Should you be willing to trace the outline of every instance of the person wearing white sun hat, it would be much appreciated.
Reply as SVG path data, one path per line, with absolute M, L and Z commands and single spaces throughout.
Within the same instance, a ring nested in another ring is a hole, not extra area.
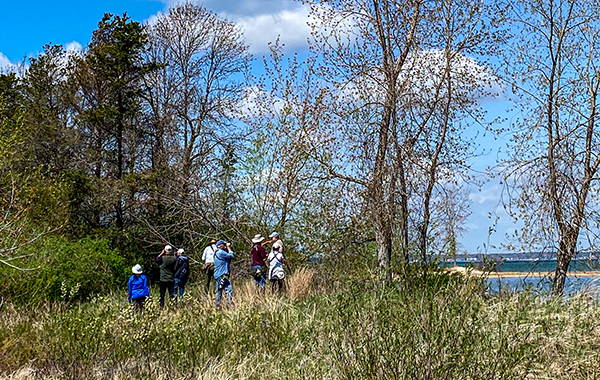
M 149 291 L 149 287 L 147 278 L 142 272 L 142 268 L 140 264 L 137 264 L 132 267 L 132 275 L 129 279 L 128 284 L 128 301 L 133 304 L 134 311 L 138 312 L 142 310 L 146 299 L 150 295 Z
M 204 263 L 201 268 L 201 270 L 205 275 L 205 290 L 207 294 L 210 294 L 210 285 L 214 280 L 213 276 L 214 274 L 214 254 L 218 249 L 216 245 L 217 240 L 212 238 L 203 251 L 202 259 Z

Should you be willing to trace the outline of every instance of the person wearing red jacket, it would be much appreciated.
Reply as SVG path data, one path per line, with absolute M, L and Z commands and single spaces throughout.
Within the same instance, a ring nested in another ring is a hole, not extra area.
M 259 234 L 257 234 L 252 240 L 253 245 L 251 253 L 252 255 L 252 273 L 255 280 L 255 285 L 258 290 L 264 291 L 266 282 L 267 264 L 266 266 L 267 259 L 267 255 L 262 243 L 266 239 Z

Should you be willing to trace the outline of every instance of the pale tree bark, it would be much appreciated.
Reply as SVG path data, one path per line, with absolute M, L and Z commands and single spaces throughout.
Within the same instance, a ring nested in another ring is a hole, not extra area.
M 315 52 L 320 52 L 324 44 L 329 52 L 321 69 L 332 74 L 329 80 L 333 87 L 339 89 L 349 85 L 356 86 L 358 92 L 367 91 L 370 80 L 381 97 L 372 105 L 341 106 L 342 111 L 324 122 L 355 124 L 357 129 L 367 131 L 371 126 L 376 127 L 368 132 L 374 138 L 365 147 L 365 151 L 360 154 L 358 147 L 346 147 L 341 149 L 355 150 L 357 157 L 371 169 L 363 173 L 345 173 L 334 163 L 328 162 L 328 173 L 340 180 L 348 181 L 365 186 L 365 201 L 377 244 L 377 265 L 382 281 L 391 280 L 391 267 L 397 203 L 396 195 L 397 171 L 391 171 L 393 158 L 389 151 L 395 134 L 397 106 L 401 95 L 400 74 L 405 71 L 409 55 L 417 49 L 419 34 L 425 20 L 422 10 L 424 1 L 401 2 L 372 0 L 370 1 L 338 2 L 332 4 L 334 12 L 318 15 L 324 25 L 340 23 L 340 19 L 350 24 L 355 23 L 359 31 L 352 47 L 348 48 L 340 39 L 346 31 L 333 29 L 332 35 L 322 34 L 315 38 L 312 46 Z M 353 120 L 355 115 L 364 111 L 366 116 L 372 113 L 367 108 L 374 108 L 373 120 Z M 323 149 L 321 143 L 314 143 L 316 150 Z M 329 45 L 332 40 L 337 40 L 338 44 Z M 345 102 L 343 93 L 339 101 Z M 400 226 L 407 227 L 406 222 Z M 409 255 L 403 253 L 404 259 Z

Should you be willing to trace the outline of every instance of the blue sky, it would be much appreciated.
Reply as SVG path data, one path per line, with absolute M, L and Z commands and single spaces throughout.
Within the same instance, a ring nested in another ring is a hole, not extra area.
M 2 0 L 2 12 L 0 12 L 0 69 L 21 62 L 24 58 L 34 56 L 48 43 L 59 44 L 75 48 L 87 45 L 98 23 L 106 12 L 120 15 L 126 11 L 133 20 L 143 22 L 160 12 L 165 10 L 177 0 L 104 0 L 84 2 L 71 0 L 51 1 L 27 0 L 16 1 Z M 310 32 L 306 25 L 308 9 L 300 4 L 291 0 L 205 0 L 202 4 L 241 26 L 245 33 L 245 37 L 253 52 L 260 56 L 267 51 L 267 43 L 280 36 L 288 49 L 302 49 Z M 472 215 L 467 222 L 468 233 L 460 240 L 462 247 L 472 253 L 481 252 L 497 252 L 503 249 L 483 248 L 487 244 L 498 245 L 504 241 L 504 236 L 515 228 L 499 203 L 500 187 L 497 181 L 493 181 L 480 188 L 472 188 L 470 196 L 472 203 Z M 489 134 L 482 141 L 482 147 L 491 150 L 490 154 L 481 157 L 474 161 L 474 169 L 483 170 L 489 166 L 495 165 L 496 151 L 503 142 L 494 140 Z M 487 105 L 491 113 L 495 115 L 503 113 L 508 104 L 491 102 Z M 491 236 L 487 235 L 493 221 L 488 217 L 490 213 L 498 214 L 501 218 L 495 232 Z
M 24 57 L 35 56 L 46 43 L 60 44 L 66 46 L 72 44 L 84 46 L 90 41 L 92 33 L 105 13 L 122 14 L 126 11 L 131 18 L 137 21 L 144 21 L 161 11 L 165 11 L 176 0 L 104 0 L 85 2 L 71 0 L 53 1 L 26 0 L 16 1 L 3 0 L 0 15 L 0 65 L 5 65 L 9 62 L 18 64 Z M 200 3 L 244 27 L 246 37 L 254 52 L 261 53 L 266 51 L 268 41 L 275 39 L 279 34 L 290 47 L 298 46 L 306 41 L 309 30 L 305 23 L 308 9 L 290 0 L 207 0 Z
M 145 19 L 164 8 L 165 4 L 159 1 L 142 0 L 78 1 L 48 1 L 28 0 L 14 1 L 4 0 L 0 14 L 0 23 L 2 30 L 0 34 L 0 52 L 12 62 L 20 61 L 26 56 L 34 55 L 41 50 L 42 46 L 48 43 L 67 45 L 73 41 L 85 46 L 89 41 L 93 31 L 97 26 L 105 12 L 120 14 L 126 11 L 135 20 Z

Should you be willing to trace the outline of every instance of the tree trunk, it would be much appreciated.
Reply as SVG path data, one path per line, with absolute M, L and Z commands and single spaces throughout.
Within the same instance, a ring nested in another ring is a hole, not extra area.
M 381 228 L 377 228 L 375 232 L 377 245 L 377 254 L 379 274 L 380 279 L 382 283 L 386 283 L 391 281 L 392 277 L 390 265 L 391 263 L 392 243 L 391 228 L 383 226 Z
M 123 157 L 124 153 L 123 148 L 123 134 L 124 130 L 123 121 L 123 113 L 125 112 L 122 99 L 122 96 L 119 92 L 118 99 L 118 108 L 117 133 L 117 179 L 119 182 L 119 192 L 122 185 L 120 182 L 123 176 Z M 123 227 L 123 218 L 122 199 L 120 194 L 115 205 L 116 215 L 116 225 L 119 229 Z
M 570 263 L 575 256 L 578 232 L 571 230 L 570 232 L 562 236 L 557 254 L 557 261 L 552 290 L 552 294 L 556 296 L 562 295 L 564 290 L 567 274 Z

